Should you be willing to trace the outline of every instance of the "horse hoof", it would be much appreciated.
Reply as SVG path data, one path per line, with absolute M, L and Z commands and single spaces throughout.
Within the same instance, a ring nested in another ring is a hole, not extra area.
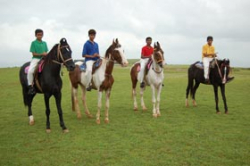
M 100 119 L 97 119 L 96 122 L 98 124 L 100 124 Z
M 92 114 L 86 114 L 88 118 L 91 118 L 89 119 L 93 118 L 93 115 Z
M 189 107 L 189 104 L 187 99 L 186 98 L 185 105 L 187 107 Z
M 64 129 L 63 132 L 64 133 L 68 133 L 70 131 L 68 129 Z
M 51 133 L 51 129 L 46 129 L 46 133 Z
M 157 114 L 153 114 L 153 117 L 156 118 L 157 118 Z
M 160 117 L 162 115 L 159 113 L 158 112 L 157 117 Z
M 145 107 L 144 106 L 142 110 L 144 111 L 147 111 L 147 108 Z
M 136 107 L 134 107 L 134 111 L 138 111 L 138 108 Z
M 33 121 L 30 121 L 29 124 L 31 126 L 33 126 L 35 123 L 34 119 Z
M 221 114 L 220 111 L 215 112 L 218 114 Z
M 80 120 L 82 119 L 82 116 L 81 115 L 77 115 L 77 119 Z
M 105 119 L 105 123 L 108 124 L 109 123 L 109 119 Z
M 225 111 L 225 114 L 229 114 L 228 111 Z

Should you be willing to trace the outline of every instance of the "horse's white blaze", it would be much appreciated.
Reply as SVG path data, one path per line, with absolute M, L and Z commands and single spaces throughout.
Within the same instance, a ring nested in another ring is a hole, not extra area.
M 226 83 L 226 75 L 227 69 L 228 68 L 224 67 L 224 74 L 223 79 L 223 83 Z
M 124 49 L 123 51 L 122 47 L 119 47 L 114 49 L 117 50 L 121 56 L 122 60 L 122 64 L 124 65 L 128 64 L 128 62 L 124 54 Z

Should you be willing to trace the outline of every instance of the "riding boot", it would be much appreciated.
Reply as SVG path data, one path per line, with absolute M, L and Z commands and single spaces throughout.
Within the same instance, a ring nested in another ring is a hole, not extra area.
M 91 91 L 92 87 L 91 83 L 86 89 L 87 91 Z
M 145 83 L 143 81 L 140 85 L 141 88 L 144 88 L 145 87 Z
M 28 88 L 29 88 L 28 93 L 30 95 L 34 95 L 36 93 L 35 88 L 31 85 L 29 85 Z

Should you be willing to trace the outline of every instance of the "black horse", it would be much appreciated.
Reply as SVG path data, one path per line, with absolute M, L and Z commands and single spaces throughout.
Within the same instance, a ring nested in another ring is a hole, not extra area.
M 47 118 L 46 127 L 46 131 L 50 133 L 50 119 L 49 121 L 50 111 L 49 100 L 52 95 L 56 98 L 56 104 L 59 116 L 60 121 L 60 125 L 64 132 L 68 132 L 63 120 L 63 114 L 61 106 L 61 96 L 62 80 L 60 74 L 61 69 L 62 65 L 66 66 L 68 71 L 74 71 L 75 65 L 72 60 L 71 56 L 72 52 L 65 38 L 62 38 L 59 44 L 54 45 L 54 46 L 50 51 L 47 56 L 44 57 L 44 66 L 42 72 L 37 74 L 34 79 L 36 83 L 34 83 L 35 92 L 44 94 L 44 99 L 46 107 L 46 114 Z M 21 85 L 22 85 L 23 99 L 24 105 L 29 107 L 28 108 L 29 124 L 32 125 L 34 124 L 34 119 L 32 114 L 32 110 L 31 108 L 33 99 L 36 94 L 31 94 L 33 95 L 28 94 L 28 90 L 27 75 L 25 72 L 25 67 L 29 66 L 30 62 L 26 62 L 21 68 L 19 73 Z
M 218 105 L 218 87 L 220 87 L 223 101 L 224 101 L 224 106 L 226 115 L 228 113 L 228 109 L 226 101 L 225 90 L 225 84 L 223 83 L 223 79 L 227 79 L 229 73 L 231 69 L 230 67 L 230 63 L 229 59 L 220 60 L 214 59 L 210 64 L 210 70 L 209 74 L 210 84 L 213 85 L 215 98 L 216 106 L 216 113 L 220 113 Z M 198 61 L 189 67 L 188 72 L 188 85 L 186 91 L 186 104 L 187 108 L 189 106 L 188 99 L 189 92 L 190 92 L 193 102 L 193 106 L 196 106 L 195 95 L 196 91 L 200 84 L 201 83 L 205 84 L 204 71 L 202 68 L 197 67 L 197 66 Z M 195 80 L 195 85 L 193 85 L 193 84 Z

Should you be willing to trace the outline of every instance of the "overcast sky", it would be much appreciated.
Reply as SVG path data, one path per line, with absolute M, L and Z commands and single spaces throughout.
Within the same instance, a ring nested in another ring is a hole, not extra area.
M 32 56 L 29 50 L 31 42 L 35 39 L 34 32 L 36 28 L 40 28 L 44 30 L 44 40 L 47 42 L 49 49 L 63 37 L 66 37 L 73 51 L 73 59 L 80 59 L 83 45 L 88 38 L 87 31 L 92 28 L 96 29 L 97 33 L 96 41 L 99 45 L 101 55 L 103 56 L 107 48 L 111 43 L 114 38 L 118 38 L 124 49 L 127 59 L 135 59 L 140 57 L 141 47 L 145 45 L 145 37 L 151 36 L 154 42 L 159 41 L 165 53 L 165 58 L 168 64 L 190 64 L 201 59 L 201 48 L 206 42 L 206 37 L 211 34 L 214 38 L 214 44 L 220 58 L 229 58 L 233 67 L 250 67 L 250 59 L 249 55 L 250 43 L 250 0 L 239 0 L 235 1 L 221 0 L 118 0 L 55 0 L 51 1 L 45 0 L 0 0 L 0 67 L 16 66 L 20 66 L 25 62 L 30 60 Z

